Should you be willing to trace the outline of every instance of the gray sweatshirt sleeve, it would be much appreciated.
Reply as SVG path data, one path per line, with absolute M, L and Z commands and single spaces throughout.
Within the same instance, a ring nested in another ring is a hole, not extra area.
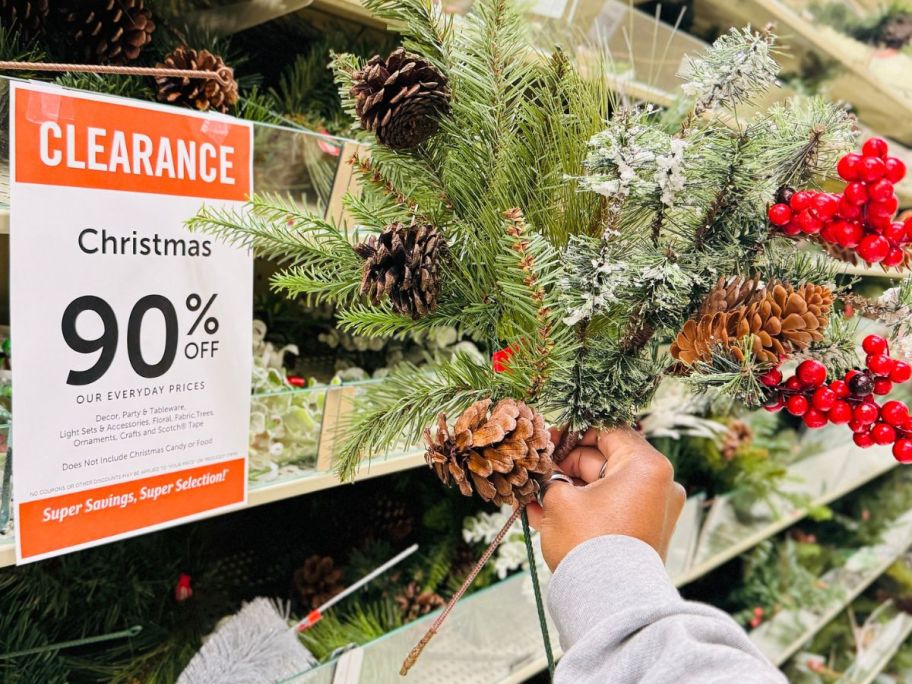
M 725 613 L 709 606 L 683 600 L 669 578 L 659 556 L 652 547 L 632 537 L 620 536 L 602 536 L 578 546 L 561 562 L 551 580 L 548 592 L 548 606 L 557 626 L 565 653 L 557 667 L 555 684 L 624 683 L 660 684 L 669 683 L 731 684 L 786 684 L 785 678 L 753 645 L 743 630 Z

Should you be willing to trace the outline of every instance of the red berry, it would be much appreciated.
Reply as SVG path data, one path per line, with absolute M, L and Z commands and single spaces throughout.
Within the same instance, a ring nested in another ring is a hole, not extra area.
M 867 210 L 869 217 L 877 216 L 878 217 L 884 217 L 888 216 L 892 219 L 899 205 L 898 200 L 895 195 L 891 195 L 884 199 L 876 199 L 870 202 L 867 206 Z M 887 182 L 885 181 L 879 181 L 878 183 Z
M 812 199 L 811 207 L 818 217 L 824 220 L 833 218 L 837 213 L 839 205 L 837 197 L 828 193 L 819 193 Z
M 883 159 L 877 156 L 864 156 L 861 161 L 860 166 L 860 173 L 862 180 L 867 183 L 871 183 L 880 179 L 885 175 L 886 169 Z
M 812 406 L 819 411 L 824 412 L 831 410 L 837 400 L 835 392 L 828 387 L 824 386 L 818 388 L 812 396 Z
M 774 387 L 782 382 L 782 372 L 777 368 L 772 368 L 759 377 L 761 383 L 768 387 Z
M 857 247 L 864 235 L 863 228 L 858 223 L 845 221 L 839 221 L 833 224 L 837 242 L 842 246 L 850 248 Z
M 814 193 L 810 191 L 798 191 L 793 194 L 790 199 L 789 202 L 791 209 L 797 212 L 809 208 L 814 195 Z
M 881 409 L 881 416 L 884 422 L 897 427 L 903 425 L 909 418 L 909 409 L 904 402 L 892 400 L 884 403 Z
M 847 425 L 851 431 L 855 433 L 864 432 L 868 432 L 871 424 L 864 424 L 857 421 L 853 419 Z
M 867 448 L 873 446 L 874 442 L 870 434 L 866 432 L 862 432 L 853 434 L 853 440 L 856 445 L 861 448 Z
M 876 422 L 879 416 L 879 411 L 876 405 L 872 404 L 865 403 L 857 405 L 853 412 L 853 419 L 860 424 L 870 424 Z
M 875 354 L 866 356 L 866 365 L 868 369 L 872 371 L 875 375 L 885 377 L 892 371 L 893 363 L 892 359 L 884 354 Z
M 865 337 L 862 343 L 863 350 L 869 355 L 886 355 L 888 352 L 888 344 L 886 339 L 878 335 L 871 334 Z M 858 371 L 849 371 L 854 374 Z
M 908 381 L 912 376 L 912 366 L 909 364 L 902 361 L 898 361 L 894 360 L 892 369 L 889 376 L 890 380 L 896 383 L 902 383 Z
M 768 217 L 771 223 L 777 226 L 784 226 L 792 219 L 792 210 L 787 204 L 779 203 L 771 206 L 768 212 Z
M 866 186 L 860 182 L 851 182 L 846 185 L 843 194 L 845 199 L 852 204 L 857 205 L 865 203 L 868 198 Z M 844 218 L 849 218 L 846 216 L 840 212 Z
M 875 379 L 873 393 L 881 396 L 889 394 L 893 388 L 893 384 L 889 379 L 880 378 L 876 380 Z
M 849 396 L 850 391 L 846 382 L 838 379 L 833 381 L 829 384 L 829 388 L 835 393 L 836 397 L 840 399 Z
M 903 438 L 898 440 L 893 446 L 892 452 L 896 460 L 905 464 L 912 463 L 912 439 Z
M 837 165 L 837 170 L 841 178 L 847 181 L 855 181 L 860 179 L 860 163 L 862 159 L 862 155 L 857 153 L 848 153 L 840 159 Z
M 880 234 L 891 225 L 893 219 L 892 215 L 872 213 L 868 213 L 866 222 L 869 232 Z
M 868 186 L 868 195 L 871 200 L 877 202 L 885 202 L 894 196 L 894 184 L 884 178 L 882 178 Z
M 809 403 L 805 397 L 801 395 L 794 395 L 789 397 L 786 403 L 786 410 L 791 414 L 797 416 L 801 416 L 805 414 L 809 407 Z
M 871 436 L 875 444 L 884 445 L 893 443 L 896 439 L 896 433 L 893 426 L 879 422 L 874 425 L 871 429 Z
M 884 139 L 877 137 L 872 137 L 865 141 L 862 147 L 862 154 L 866 156 L 878 157 L 883 158 L 887 156 L 888 150 L 888 144 Z
M 803 421 L 806 426 L 811 429 L 818 429 L 823 427 L 828 423 L 827 415 L 823 412 L 814 408 L 809 408 L 803 416 Z
M 888 226 L 884 228 L 882 235 L 895 246 L 900 244 L 906 241 L 906 231 L 903 223 L 892 221 Z
M 827 414 L 828 419 L 835 424 L 843 424 L 848 423 L 852 420 L 853 414 L 852 407 L 846 401 L 837 400 Z
M 780 411 L 784 407 L 785 403 L 781 397 L 778 397 L 765 404 L 763 408 L 767 411 L 774 413 Z
M 853 202 L 844 196 L 839 199 L 839 207 L 838 214 L 841 218 L 849 220 L 852 219 L 856 219 L 860 217 L 862 212 L 861 208 L 858 203 Z
M 885 167 L 886 171 L 885 175 L 886 179 L 895 184 L 900 182 L 905 177 L 906 171 L 906 167 L 904 163 L 901 159 L 894 157 L 887 157 L 885 160 Z
M 829 220 L 825 222 L 823 227 L 819 234 L 821 239 L 825 240 L 827 242 L 835 244 L 839 243 L 838 227 L 841 222 Z
M 904 226 L 906 230 L 907 236 L 908 239 L 912 239 L 912 215 L 904 220 Z
M 890 248 L 889 242 L 881 236 L 877 235 L 868 235 L 862 239 L 857 249 L 858 254 L 868 263 L 877 263 L 881 261 L 888 255 Z
M 881 264 L 886 267 L 894 267 L 900 265 L 904 260 L 905 256 L 903 251 L 900 248 L 892 247 L 887 256 L 882 260 Z
M 798 216 L 798 223 L 804 233 L 809 234 L 817 234 L 823 227 L 823 222 L 808 210 L 803 210 Z
M 795 375 L 800 381 L 804 385 L 808 387 L 818 387 L 825 382 L 827 373 L 826 367 L 821 363 L 813 359 L 809 359 L 804 361 L 797 367 Z
M 781 228 L 784 234 L 791 236 L 799 235 L 802 231 L 800 224 L 794 216 L 793 219 L 787 224 Z
M 795 376 L 793 376 L 786 380 L 784 385 L 786 389 L 796 391 L 800 391 L 804 388 L 802 383 L 800 379 Z

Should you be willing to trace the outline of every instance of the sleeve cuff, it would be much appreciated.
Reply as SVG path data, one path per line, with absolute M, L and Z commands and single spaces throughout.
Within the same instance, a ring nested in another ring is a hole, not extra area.
M 548 607 L 560 633 L 562 645 L 566 650 L 598 624 L 628 609 L 664 605 L 682 600 L 670 579 L 657 552 L 644 542 L 629 536 L 609 535 L 590 540 L 573 549 L 559 564 L 549 584 L 548 595 Z

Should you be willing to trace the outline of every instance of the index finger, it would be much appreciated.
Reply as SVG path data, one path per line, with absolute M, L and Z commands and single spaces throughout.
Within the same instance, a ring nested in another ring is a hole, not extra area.
M 609 462 L 625 461 L 633 457 L 637 451 L 648 445 L 644 437 L 638 432 L 629 427 L 621 427 L 608 430 L 599 431 L 597 438 L 598 448 Z

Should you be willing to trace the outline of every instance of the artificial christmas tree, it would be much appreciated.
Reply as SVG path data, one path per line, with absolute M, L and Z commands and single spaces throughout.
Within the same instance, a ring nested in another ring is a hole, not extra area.
M 156 27 L 151 12 L 144 4 L 144 0 L 81 0 L 67 5 L 65 12 L 65 19 L 70 31 L 70 36 L 85 60 L 89 62 L 123 64 L 137 59 L 143 50 L 151 41 Z
M 167 76 L 156 76 L 157 92 L 157 99 L 162 102 L 190 107 L 202 111 L 216 111 L 224 113 L 230 110 L 238 101 L 238 85 L 234 77 L 233 69 L 227 65 L 221 57 L 204 49 L 198 50 L 183 45 L 176 47 L 157 67 L 162 68 L 210 71 L 221 76 L 223 80 Z

